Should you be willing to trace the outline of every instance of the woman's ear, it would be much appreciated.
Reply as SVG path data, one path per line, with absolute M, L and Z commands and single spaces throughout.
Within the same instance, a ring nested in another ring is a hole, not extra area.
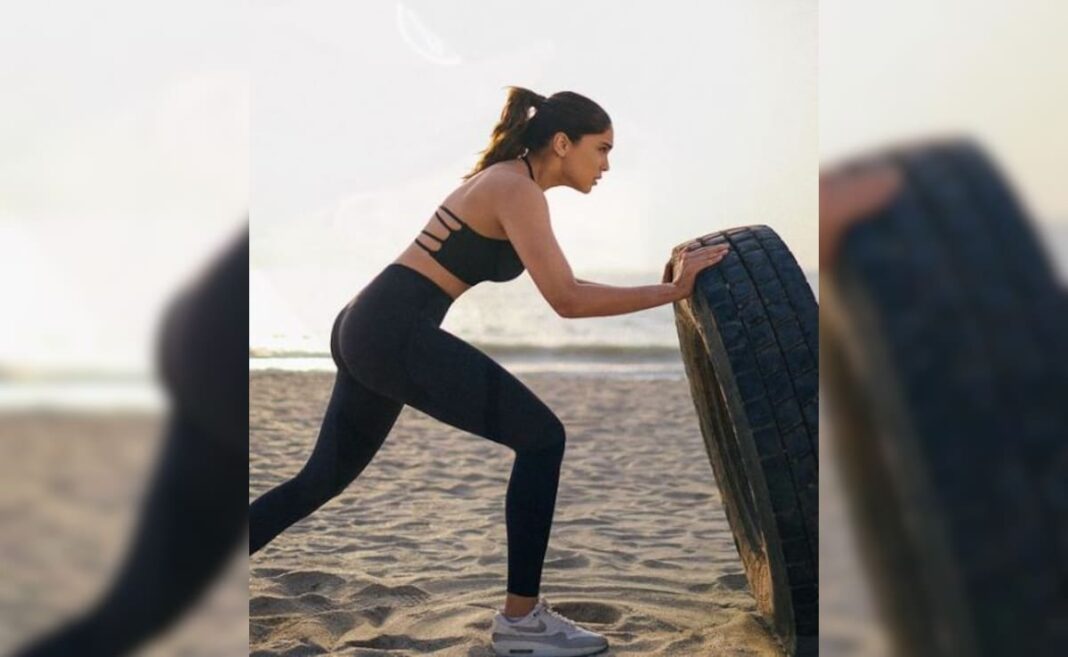
M 561 131 L 554 134 L 552 138 L 552 146 L 553 150 L 558 156 L 563 157 L 565 156 L 572 143 L 568 136 L 563 132 Z

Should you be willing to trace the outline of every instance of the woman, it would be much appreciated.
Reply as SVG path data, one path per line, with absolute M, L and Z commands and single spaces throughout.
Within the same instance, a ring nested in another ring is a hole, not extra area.
M 693 248 L 661 284 L 632 287 L 605 286 L 576 279 L 552 232 L 544 191 L 562 184 L 587 194 L 609 168 L 608 155 L 614 141 L 609 115 L 594 102 L 574 92 L 560 92 L 546 98 L 523 88 L 510 87 L 506 105 L 481 160 L 429 219 L 420 236 L 342 309 L 332 329 L 331 350 L 338 372 L 314 452 L 299 474 L 255 500 L 250 509 L 250 555 L 286 528 L 337 495 L 362 472 L 382 444 L 405 403 L 452 426 L 510 447 L 515 454 L 506 496 L 508 571 L 505 603 L 492 622 L 492 644 L 496 654 L 574 656 L 598 653 L 608 645 L 603 636 L 581 628 L 552 610 L 539 591 L 565 445 L 565 429 L 555 414 L 527 387 L 481 351 L 439 327 L 451 303 L 473 285 L 483 281 L 507 282 L 527 269 L 541 294 L 559 315 L 570 318 L 625 314 L 670 303 L 690 295 L 697 272 L 718 262 L 727 252 L 721 247 Z

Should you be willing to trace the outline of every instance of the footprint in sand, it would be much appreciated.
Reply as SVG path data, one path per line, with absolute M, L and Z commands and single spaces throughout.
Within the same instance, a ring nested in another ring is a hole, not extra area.
M 477 564 L 481 566 L 490 566 L 503 564 L 505 560 L 504 556 L 496 554 L 481 555 L 476 561 Z
M 358 615 L 366 619 L 373 627 L 380 627 L 393 612 L 394 608 L 390 606 L 380 605 L 361 610 Z
M 333 608 L 335 605 L 334 601 L 322 595 L 311 593 L 307 593 L 296 598 L 296 602 L 304 611 L 324 611 Z
M 297 607 L 293 599 L 287 598 L 263 595 L 254 597 L 249 600 L 249 615 L 253 617 L 264 616 L 274 616 L 293 613 Z
M 662 496 L 671 499 L 692 502 L 699 502 L 708 500 L 711 496 L 705 492 L 685 491 L 669 491 L 662 493 Z
M 375 583 L 369 585 L 349 597 L 352 601 L 362 606 L 382 606 L 386 603 L 393 603 L 402 606 L 410 606 L 424 602 L 431 597 L 429 593 L 413 585 L 404 585 L 393 587 Z
M 290 596 L 298 596 L 312 592 L 321 594 L 333 592 L 345 584 L 345 580 L 340 576 L 320 571 L 295 571 L 274 577 L 274 581 Z
M 361 558 L 366 562 L 377 563 L 396 563 L 398 560 L 396 556 L 392 554 L 382 554 L 380 555 L 365 555 Z
M 343 611 L 330 611 L 315 615 L 315 619 L 334 637 L 338 637 L 351 630 L 358 625 L 358 615 L 348 610 Z
M 552 569 L 569 569 L 589 567 L 590 563 L 589 558 L 584 555 L 578 555 L 564 557 L 545 562 L 545 567 Z
M 672 634 L 679 631 L 679 627 L 658 617 L 639 615 L 633 615 L 628 617 L 622 624 L 615 628 L 616 632 L 622 634 L 627 634 L 632 633 L 637 635 L 648 634 Z
M 664 654 L 669 655 L 673 655 L 696 654 L 701 648 L 704 642 L 701 637 L 691 635 L 674 641 L 664 648 Z
M 729 573 L 719 577 L 713 582 L 698 583 L 687 586 L 687 590 L 694 593 L 707 593 L 714 590 L 748 591 L 748 582 L 744 573 Z
M 445 637 L 434 639 L 418 639 L 403 635 L 382 635 L 365 640 L 349 640 L 342 643 L 343 647 L 351 647 L 368 648 L 387 651 L 398 650 L 409 650 L 417 654 L 425 654 L 442 650 L 466 641 L 466 637 Z
M 747 590 L 749 585 L 745 574 L 741 573 L 735 573 L 733 574 L 728 574 L 718 577 L 716 582 L 723 587 L 730 590 L 740 591 Z
M 647 568 L 657 570 L 676 570 L 681 569 L 681 566 L 661 560 L 650 559 L 641 561 L 641 565 Z
M 618 622 L 624 614 L 617 606 L 591 601 L 569 601 L 557 602 L 551 602 L 553 610 L 559 611 L 563 615 L 577 622 L 584 623 L 606 624 Z

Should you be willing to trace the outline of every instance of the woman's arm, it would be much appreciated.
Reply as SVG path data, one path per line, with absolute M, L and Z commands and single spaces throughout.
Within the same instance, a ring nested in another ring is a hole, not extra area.
M 681 298 L 680 288 L 671 282 L 635 287 L 619 287 L 577 281 L 553 233 L 544 192 L 528 181 L 519 181 L 501 192 L 509 201 L 498 208 L 498 216 L 508 237 L 539 291 L 554 310 L 562 317 L 590 317 L 626 314 L 673 302 Z
M 611 316 L 631 313 L 674 302 L 682 298 L 676 285 L 667 283 L 628 287 L 613 286 L 587 282 L 576 278 L 576 284 L 567 318 L 577 318 Z
M 573 299 L 567 316 L 572 318 L 606 316 L 629 313 L 684 299 L 687 293 L 680 293 L 681 288 L 690 289 L 693 285 L 692 279 L 696 273 L 719 262 L 730 249 L 724 245 L 716 246 L 701 246 L 699 242 L 692 242 L 687 246 L 680 261 L 676 263 L 674 257 L 666 263 L 660 284 L 632 287 L 617 287 L 576 279 L 572 294 Z M 679 281 L 675 280 L 675 264 L 679 266 Z

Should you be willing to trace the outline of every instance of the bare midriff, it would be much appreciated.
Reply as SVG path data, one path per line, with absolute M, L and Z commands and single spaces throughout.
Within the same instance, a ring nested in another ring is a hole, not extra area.
M 451 273 L 422 249 L 415 244 L 411 244 L 392 262 L 404 265 L 421 273 L 434 282 L 455 300 L 465 291 L 471 287 Z

